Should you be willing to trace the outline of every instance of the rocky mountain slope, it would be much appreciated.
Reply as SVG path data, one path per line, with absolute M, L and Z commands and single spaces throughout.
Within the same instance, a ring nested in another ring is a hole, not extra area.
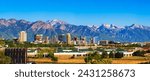
M 25 20 L 7 19 L 9 20 L 4 19 L 0 19 L 0 37 L 7 39 L 13 39 L 14 37 L 18 37 L 19 32 L 22 31 L 26 31 L 28 35 L 28 41 L 33 41 L 34 39 L 34 35 L 37 34 L 44 34 L 42 35 L 51 37 L 57 35 L 69 33 L 71 33 L 72 36 L 85 36 L 88 38 L 92 37 L 96 37 L 98 41 L 99 40 L 110 40 L 124 42 L 141 42 L 150 41 L 150 27 L 146 26 L 133 24 L 134 25 L 128 26 L 120 27 L 110 24 L 112 25 L 107 24 L 103 24 L 99 26 L 95 26 L 77 25 L 70 24 L 60 20 L 54 19 L 56 20 L 50 20 L 46 22 L 42 21 L 30 22 Z

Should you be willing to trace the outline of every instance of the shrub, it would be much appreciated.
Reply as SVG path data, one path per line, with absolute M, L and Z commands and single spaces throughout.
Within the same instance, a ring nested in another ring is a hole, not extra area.
M 102 58 L 108 58 L 109 56 L 107 52 L 105 51 L 103 51 L 102 54 Z
M 10 64 L 11 62 L 11 58 L 7 56 L 5 56 L 3 51 L 0 51 L 0 64 Z
M 94 53 L 90 53 L 85 59 L 84 57 L 84 61 L 87 63 L 96 64 L 111 64 L 113 62 L 107 59 L 103 59 L 102 55 L 101 55 L 97 52 L 92 52 Z
M 133 54 L 133 56 L 145 56 L 143 55 L 147 52 L 143 51 L 137 50 L 139 51 L 135 51 Z
M 122 52 L 118 52 L 116 53 L 115 54 L 115 58 L 122 58 L 123 57 L 123 53 Z
M 109 58 L 115 58 L 115 55 L 112 50 L 109 55 Z
M 57 57 L 52 57 L 51 60 L 55 62 L 59 60 L 58 59 Z

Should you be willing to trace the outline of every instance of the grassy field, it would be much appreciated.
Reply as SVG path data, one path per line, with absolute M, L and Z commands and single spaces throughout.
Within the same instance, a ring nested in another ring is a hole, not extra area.
M 145 57 L 138 57 L 132 56 L 134 57 L 126 57 L 119 59 L 114 59 L 112 60 L 112 64 L 138 64 L 146 62 L 149 62 L 150 61 L 150 57 L 149 56 Z M 84 57 L 79 57 L 72 59 L 71 60 L 70 56 L 59 56 L 58 59 L 58 61 L 54 63 L 59 64 L 85 64 L 84 59 Z M 49 64 L 53 63 L 50 58 L 28 58 L 28 61 L 31 62 L 35 62 L 39 64 Z
M 38 64 L 48 64 L 52 62 L 51 59 L 47 58 L 28 58 L 28 60 L 27 58 L 28 62 L 34 62 Z
M 55 62 L 56 64 L 84 64 L 85 62 L 84 62 L 84 58 L 83 57 L 80 57 L 80 58 L 71 59 L 70 56 L 66 56 L 67 57 L 63 56 L 63 57 L 59 57 L 57 62 Z M 34 62 L 38 64 L 50 64 L 53 63 L 53 61 L 52 62 L 50 58 L 28 58 L 28 62 Z M 63 58 L 64 57 L 64 58 Z
M 150 57 L 140 57 L 135 56 L 131 57 L 126 57 L 119 59 L 113 59 L 112 63 L 115 64 L 137 64 L 141 63 L 148 62 L 150 61 Z

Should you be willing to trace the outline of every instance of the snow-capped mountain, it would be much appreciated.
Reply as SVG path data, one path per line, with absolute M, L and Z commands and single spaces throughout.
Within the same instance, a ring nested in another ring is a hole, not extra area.
M 9 20 L 4 19 L 0 19 L 0 37 L 4 37 L 6 39 L 11 39 L 15 37 L 18 37 L 19 32 L 22 31 L 27 31 L 28 35 L 28 39 L 29 41 L 33 41 L 35 33 L 36 34 L 44 34 L 42 35 L 51 37 L 55 35 L 70 33 L 73 35 L 71 36 L 85 36 L 88 38 L 93 37 L 97 37 L 99 41 L 100 40 L 112 40 L 116 41 L 133 42 L 138 42 L 142 41 L 142 42 L 146 41 L 150 41 L 150 27 L 141 25 L 133 24 L 129 26 L 120 27 L 112 24 L 103 24 L 99 26 L 93 25 L 94 26 L 82 25 L 75 25 L 67 23 L 63 21 L 57 19 L 51 20 L 45 21 L 47 22 L 41 21 L 30 22 L 25 20 L 7 19 Z
M 60 24 L 58 25 L 68 24 L 66 22 L 56 19 L 52 20 L 48 20 L 47 23 L 51 24 L 51 26 L 57 25 Z

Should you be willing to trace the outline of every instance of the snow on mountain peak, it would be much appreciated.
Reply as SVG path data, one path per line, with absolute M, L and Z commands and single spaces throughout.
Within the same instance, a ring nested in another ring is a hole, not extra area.
M 136 28 L 144 28 L 144 26 L 143 25 L 133 24 L 130 26 L 129 27 L 133 29 Z
M 102 24 L 103 27 L 110 28 L 112 26 L 109 24 Z
M 99 26 L 95 25 L 94 25 L 90 27 L 94 30 L 97 30 Z
M 104 27 L 108 29 L 118 29 L 120 28 L 112 24 L 102 24 L 102 27 Z
M 67 23 L 65 22 L 57 19 L 53 19 L 53 20 L 50 21 L 49 19 L 48 23 L 49 23 L 53 26 L 57 24 L 62 24 L 60 25 L 65 24 Z

